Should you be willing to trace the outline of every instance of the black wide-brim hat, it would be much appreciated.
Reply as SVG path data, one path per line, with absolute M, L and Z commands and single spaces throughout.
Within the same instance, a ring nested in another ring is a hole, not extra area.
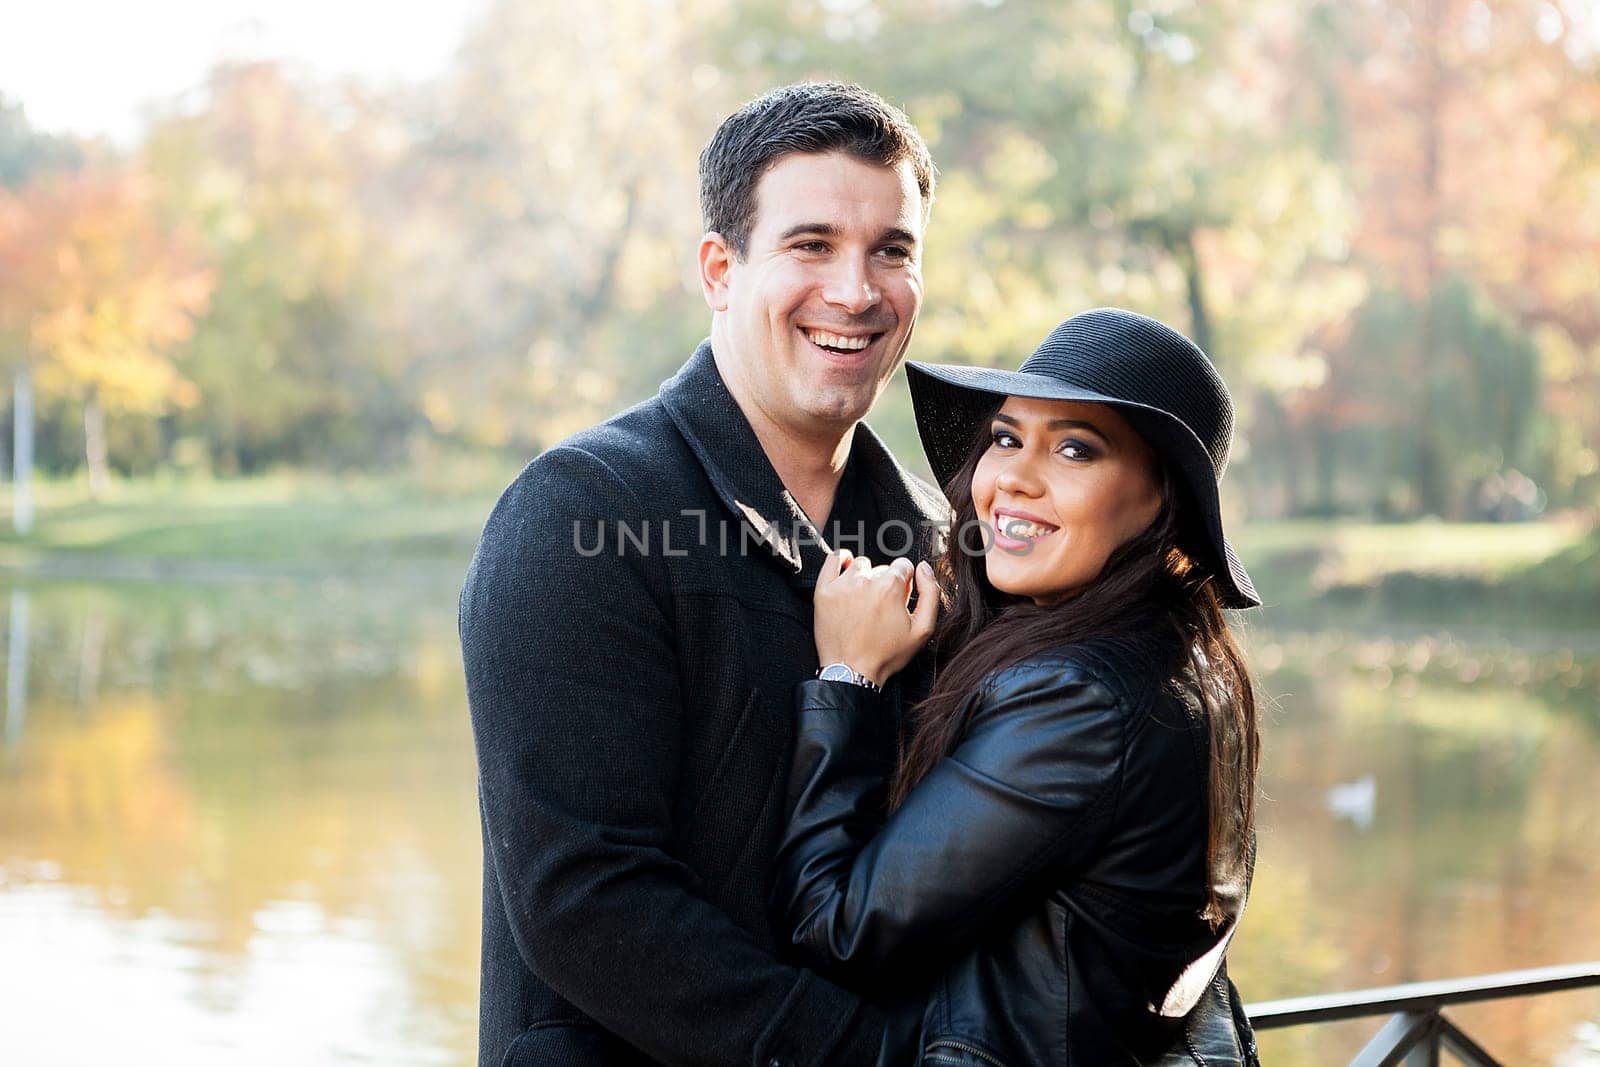
M 1225 384 L 1204 351 L 1180 333 L 1151 318 L 1120 309 L 1102 307 L 1069 318 L 1052 331 L 1018 370 L 908 362 L 907 371 L 918 430 L 938 485 L 946 488 L 978 439 L 981 431 L 1008 396 L 1105 404 L 1116 408 L 1167 465 L 1182 495 L 1180 545 L 1213 576 L 1222 604 L 1235 608 L 1260 606 L 1259 596 L 1223 531 L 1218 489 L 1226 467 L 1233 426 L 1233 404 Z

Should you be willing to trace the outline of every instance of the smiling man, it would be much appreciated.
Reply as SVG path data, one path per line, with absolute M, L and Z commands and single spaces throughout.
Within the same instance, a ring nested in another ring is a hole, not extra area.
M 710 344 L 718 370 L 780 476 L 808 516 L 820 523 L 826 518 L 859 420 L 866 414 L 902 360 L 922 301 L 921 237 L 932 195 L 931 167 L 926 158 L 875 159 L 843 146 L 816 152 L 792 152 L 739 173 L 755 178 L 749 190 L 703 187 L 702 203 L 707 229 L 699 254 L 702 284 L 713 313 Z M 732 160 L 733 148 L 718 136 L 703 156 L 703 170 Z
M 543 452 L 506 491 L 488 522 L 461 595 L 461 634 L 477 756 L 485 855 L 480 1064 L 804 1067 L 876 1063 L 885 1017 L 853 994 L 778 958 L 765 907 L 792 742 L 792 688 L 819 669 L 811 632 L 811 588 L 831 544 L 872 556 L 927 556 L 945 502 L 904 472 L 861 421 L 902 360 L 920 308 L 922 237 L 935 187 L 928 149 L 902 113 L 856 86 L 811 83 L 774 90 L 725 120 L 702 155 L 700 272 L 712 334 L 652 400 Z M 897 715 L 926 685 L 926 663 L 916 663 L 886 685 L 887 704 Z

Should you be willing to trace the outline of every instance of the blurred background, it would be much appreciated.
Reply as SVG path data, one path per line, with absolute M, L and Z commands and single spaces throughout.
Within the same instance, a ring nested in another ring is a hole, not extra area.
M 906 108 L 941 167 L 914 359 L 1016 365 L 1059 319 L 1107 303 L 1159 316 L 1199 340 L 1229 379 L 1241 413 L 1224 505 L 1267 607 L 1242 622 L 1269 703 L 1260 870 L 1231 968 L 1249 1001 L 1600 958 L 1600 132 L 1600 4 L 1592 0 L 1054 0 L 487 0 L 415 10 L 368 1 L 57 3 L 0 13 L 0 468 L 0 611 L 6 674 L 0 773 L 0 1061 L 27 1065 L 91 1063 L 85 1011 L 122 1062 L 469 1064 L 475 1052 L 480 859 L 473 762 L 453 617 L 459 581 L 496 493 L 541 448 L 654 392 L 708 328 L 694 272 L 697 152 L 726 113 L 774 84 L 822 76 L 861 82 Z M 1460 1009 L 1466 1030 L 1509 1063 L 1600 1064 L 1600 994 L 1592 990 Z M 1342 1063 L 1377 1027 L 1361 1021 L 1264 1035 L 1268 1064 Z M 912 467 L 925 471 L 899 380 L 870 420 Z

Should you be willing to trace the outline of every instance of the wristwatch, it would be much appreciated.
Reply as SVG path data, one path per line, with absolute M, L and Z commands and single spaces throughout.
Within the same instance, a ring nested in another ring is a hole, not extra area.
M 836 662 L 822 667 L 818 671 L 816 677 L 821 680 L 847 682 L 867 689 L 873 692 L 882 692 L 882 687 L 846 664 L 841 662 Z

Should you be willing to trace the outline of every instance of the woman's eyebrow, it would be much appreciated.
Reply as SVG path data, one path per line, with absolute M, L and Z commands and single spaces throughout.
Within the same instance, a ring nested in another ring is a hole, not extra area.
M 1075 429 L 1086 430 L 1108 442 L 1112 439 L 1102 430 L 1091 422 L 1079 419 L 1063 418 L 1049 421 L 1046 428 L 1050 430 Z M 1019 420 L 1003 413 L 997 413 L 993 419 L 1014 427 L 1021 428 Z

